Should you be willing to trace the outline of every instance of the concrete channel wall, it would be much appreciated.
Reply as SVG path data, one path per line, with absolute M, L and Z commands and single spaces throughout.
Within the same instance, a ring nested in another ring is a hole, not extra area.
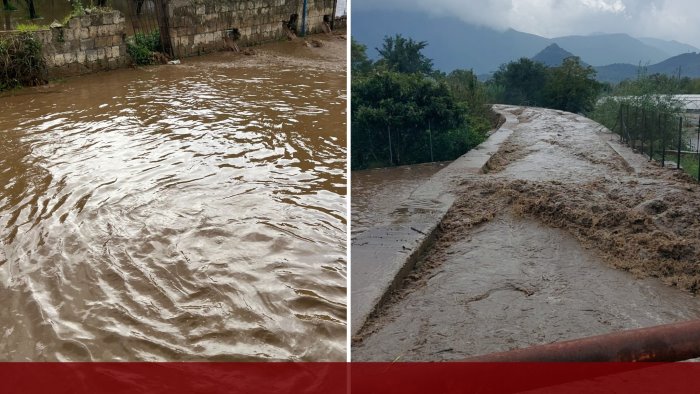
M 493 154 L 497 152 L 503 142 L 512 134 L 513 128 L 518 122 L 516 117 L 508 112 L 498 111 L 498 106 L 494 106 L 495 110 L 505 117 L 505 121 L 500 128 L 492 132 L 487 140 L 438 172 L 413 192 L 409 198 L 397 205 L 395 219 L 391 224 L 372 228 L 359 235 L 353 241 L 351 252 L 352 265 L 351 270 L 352 283 L 351 298 L 351 329 L 353 335 L 357 335 L 373 311 L 383 303 L 391 292 L 412 270 L 424 251 L 428 249 L 434 240 L 438 226 L 457 197 L 456 190 L 464 175 L 483 173 L 483 169 Z
M 224 39 L 235 29 L 239 35 L 237 43 L 241 46 L 253 45 L 286 38 L 284 27 L 293 14 L 297 15 L 296 29 L 301 32 L 303 0 L 257 0 L 253 1 L 231 0 L 171 0 L 167 3 L 168 25 L 175 56 L 180 57 L 194 56 L 225 49 L 227 44 Z M 118 68 L 126 66 L 131 62 L 126 50 L 125 17 L 117 10 L 97 10 L 87 15 L 71 18 L 63 25 L 31 32 L 41 43 L 50 78 L 62 77 Z M 306 33 L 322 33 L 324 20 L 333 14 L 333 0 L 307 0 Z M 336 28 L 343 28 L 346 20 L 340 17 Z M 5 32 L 1 35 L 12 35 L 20 32 Z
M 48 67 L 49 77 L 53 78 L 80 74 L 122 67 L 130 63 L 126 50 L 124 18 L 119 11 L 100 11 L 94 13 L 69 19 L 63 26 L 44 29 L 31 32 L 42 45 L 43 56 Z M 18 34 L 18 32 L 6 32 L 2 35 Z
M 235 29 L 240 36 L 238 43 L 243 46 L 286 38 L 284 24 L 288 22 L 293 14 L 297 14 L 297 30 L 301 32 L 303 0 L 258 0 L 252 1 L 230 0 L 171 0 L 168 7 L 170 33 L 175 56 L 184 57 L 220 50 L 226 47 L 224 39 Z M 306 33 L 317 33 L 323 31 L 324 16 L 330 18 L 333 12 L 333 0 L 307 0 Z

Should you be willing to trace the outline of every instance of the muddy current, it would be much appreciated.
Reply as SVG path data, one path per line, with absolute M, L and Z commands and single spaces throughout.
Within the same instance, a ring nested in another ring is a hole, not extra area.
M 256 57 L 225 53 L 185 61 L 179 66 L 160 66 L 89 75 L 0 97 L 0 263 L 0 360 L 138 361 L 150 360 L 345 360 L 346 316 L 346 130 L 345 40 L 327 36 L 324 48 L 309 48 L 298 42 L 273 44 L 256 49 Z
M 450 162 L 437 162 L 386 168 L 382 168 L 352 171 L 352 189 L 351 209 L 352 221 L 351 232 L 354 236 L 374 226 L 387 223 L 395 218 L 396 203 L 408 198 L 415 189 L 430 178 L 434 174 L 447 166 Z
M 700 318 L 700 271 L 697 266 L 700 250 L 696 246 L 700 230 L 700 207 L 697 183 L 681 172 L 668 169 L 618 143 L 618 139 L 596 123 L 579 115 L 546 109 L 498 106 L 499 112 L 512 114 L 516 120 L 507 125 L 514 131 L 487 163 L 482 174 L 464 174 L 460 186 L 455 186 L 457 199 L 439 224 L 434 242 L 399 286 L 374 312 L 353 340 L 352 359 L 359 361 L 419 361 L 458 360 L 478 355 L 632 329 Z

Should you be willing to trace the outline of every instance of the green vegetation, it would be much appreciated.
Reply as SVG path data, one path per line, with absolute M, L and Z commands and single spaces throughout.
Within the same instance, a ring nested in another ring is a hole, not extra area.
M 636 79 L 624 81 L 616 85 L 597 83 L 595 70 L 575 56 L 566 57 L 560 65 L 553 67 L 525 58 L 502 65 L 488 82 L 479 82 L 472 71 L 459 69 L 447 74 L 433 69 L 432 61 L 421 53 L 428 44 L 397 35 L 385 38 L 382 48 L 376 48 L 380 58 L 374 62 L 367 56 L 367 48 L 353 39 L 351 43 L 352 95 L 352 169 L 358 169 L 454 159 L 484 140 L 486 133 L 495 123 L 494 114 L 487 103 L 538 106 L 585 114 L 616 132 L 633 147 L 658 160 L 664 152 L 678 149 L 679 115 L 684 112 L 683 103 L 674 95 L 700 93 L 700 79 L 680 78 L 658 74 L 648 75 L 645 68 L 640 68 Z M 698 155 L 686 153 L 682 156 L 681 165 L 691 175 L 698 176 Z M 691 150 L 684 135 L 681 151 Z M 664 159 L 675 161 L 677 157 L 667 154 Z M 689 134 L 687 127 L 680 135 Z
M 67 21 L 74 17 L 80 17 L 85 15 L 85 9 L 83 5 L 81 0 L 73 0 L 72 3 L 72 10 L 70 14 L 65 19 L 63 24 L 66 25 Z
M 49 27 L 44 25 L 28 24 L 18 24 L 15 29 L 16 30 L 22 32 L 31 32 L 46 29 L 50 28 Z
M 9 0 L 3 0 L 3 9 L 7 11 L 13 11 L 17 10 L 17 7 L 10 3 Z
M 47 79 L 47 69 L 42 54 L 41 44 L 31 33 L 21 33 L 16 35 L 6 36 L 0 39 L 0 90 L 5 90 L 23 86 L 33 86 L 46 83 Z
M 594 109 L 588 116 L 612 130 L 618 126 L 620 107 L 626 107 L 638 108 L 649 113 L 653 112 L 671 114 L 677 114 L 683 112 L 682 102 L 674 96 L 679 90 L 678 81 L 663 75 L 647 75 L 645 68 L 640 68 L 637 78 L 633 80 L 627 80 L 615 86 L 611 86 L 607 94 L 599 99 Z
M 579 57 L 568 57 L 559 67 L 547 67 L 541 63 L 525 58 L 501 66 L 488 83 L 496 94 L 495 98 L 498 103 L 547 107 L 576 113 L 589 111 L 593 109 L 597 98 L 603 86 L 595 80 L 595 71 L 592 67 L 581 64 Z
M 153 32 L 147 34 L 141 33 L 136 33 L 135 36 L 131 37 L 127 40 L 127 52 L 131 57 L 135 64 L 140 65 L 148 65 L 156 63 L 155 53 L 162 51 L 160 39 L 160 34 L 158 30 L 154 30 Z
M 420 51 L 427 46 L 427 42 L 417 42 L 411 39 L 407 39 L 397 34 L 395 37 L 385 37 L 382 48 L 377 48 L 380 58 L 375 66 L 380 69 L 401 73 L 412 74 L 427 74 L 431 73 L 433 66 L 431 60 L 424 56 Z
M 398 36 L 386 37 L 382 49 L 377 49 L 381 58 L 374 63 L 366 56 L 366 47 L 352 40 L 351 45 L 352 97 L 352 169 L 359 169 L 455 159 L 484 140 L 487 132 L 492 126 L 493 115 L 486 105 L 486 90 L 471 71 L 457 70 L 448 75 L 434 71 L 430 60 L 420 52 L 427 44 Z
M 662 160 L 676 162 L 678 148 L 683 152 L 691 151 L 687 136 L 695 137 L 697 131 L 693 128 L 688 129 L 686 121 L 681 123 L 680 116 L 684 111 L 683 104 L 675 95 L 682 91 L 685 82 L 681 79 L 656 74 L 647 76 L 645 68 L 640 68 L 636 79 L 625 81 L 611 88 L 607 96 L 600 99 L 590 117 L 620 135 L 621 139 L 640 152 L 658 161 Z M 698 155 L 693 153 L 682 153 L 680 159 L 681 166 L 685 172 L 694 177 L 698 177 Z

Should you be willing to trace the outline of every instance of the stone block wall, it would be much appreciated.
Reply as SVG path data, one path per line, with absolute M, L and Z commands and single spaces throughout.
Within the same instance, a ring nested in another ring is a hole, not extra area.
M 42 44 L 44 57 L 48 67 L 50 77 L 57 77 L 75 75 L 102 70 L 115 69 L 127 65 L 130 61 L 126 51 L 124 18 L 119 11 L 104 11 L 96 13 L 72 18 L 62 27 L 53 27 L 47 30 L 41 30 L 33 32 Z
M 252 45 L 285 38 L 284 23 L 290 20 L 292 14 L 298 14 L 297 25 L 301 32 L 303 0 L 171 0 L 168 5 L 169 25 L 174 53 L 176 57 L 186 57 L 219 50 L 225 48 L 224 38 L 232 29 L 236 29 L 240 35 L 238 42 L 239 46 Z M 332 15 L 333 0 L 307 0 L 306 32 L 311 33 L 323 32 L 322 26 L 324 15 Z

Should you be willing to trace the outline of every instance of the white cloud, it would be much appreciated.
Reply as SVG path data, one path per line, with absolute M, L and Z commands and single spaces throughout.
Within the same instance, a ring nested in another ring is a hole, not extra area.
M 382 0 L 352 0 L 352 9 L 391 8 L 395 9 L 416 10 L 440 16 L 453 15 L 467 22 L 499 29 L 511 28 L 548 37 L 579 34 L 588 34 L 596 32 L 625 33 L 638 37 L 649 36 L 664 39 L 673 39 L 700 47 L 700 18 L 695 0 L 490 0 L 486 1 L 468 0 Z
M 623 12 L 626 8 L 623 2 L 619 0 L 614 1 L 596 0 L 581 0 L 583 4 L 593 9 L 605 12 L 618 13 Z

